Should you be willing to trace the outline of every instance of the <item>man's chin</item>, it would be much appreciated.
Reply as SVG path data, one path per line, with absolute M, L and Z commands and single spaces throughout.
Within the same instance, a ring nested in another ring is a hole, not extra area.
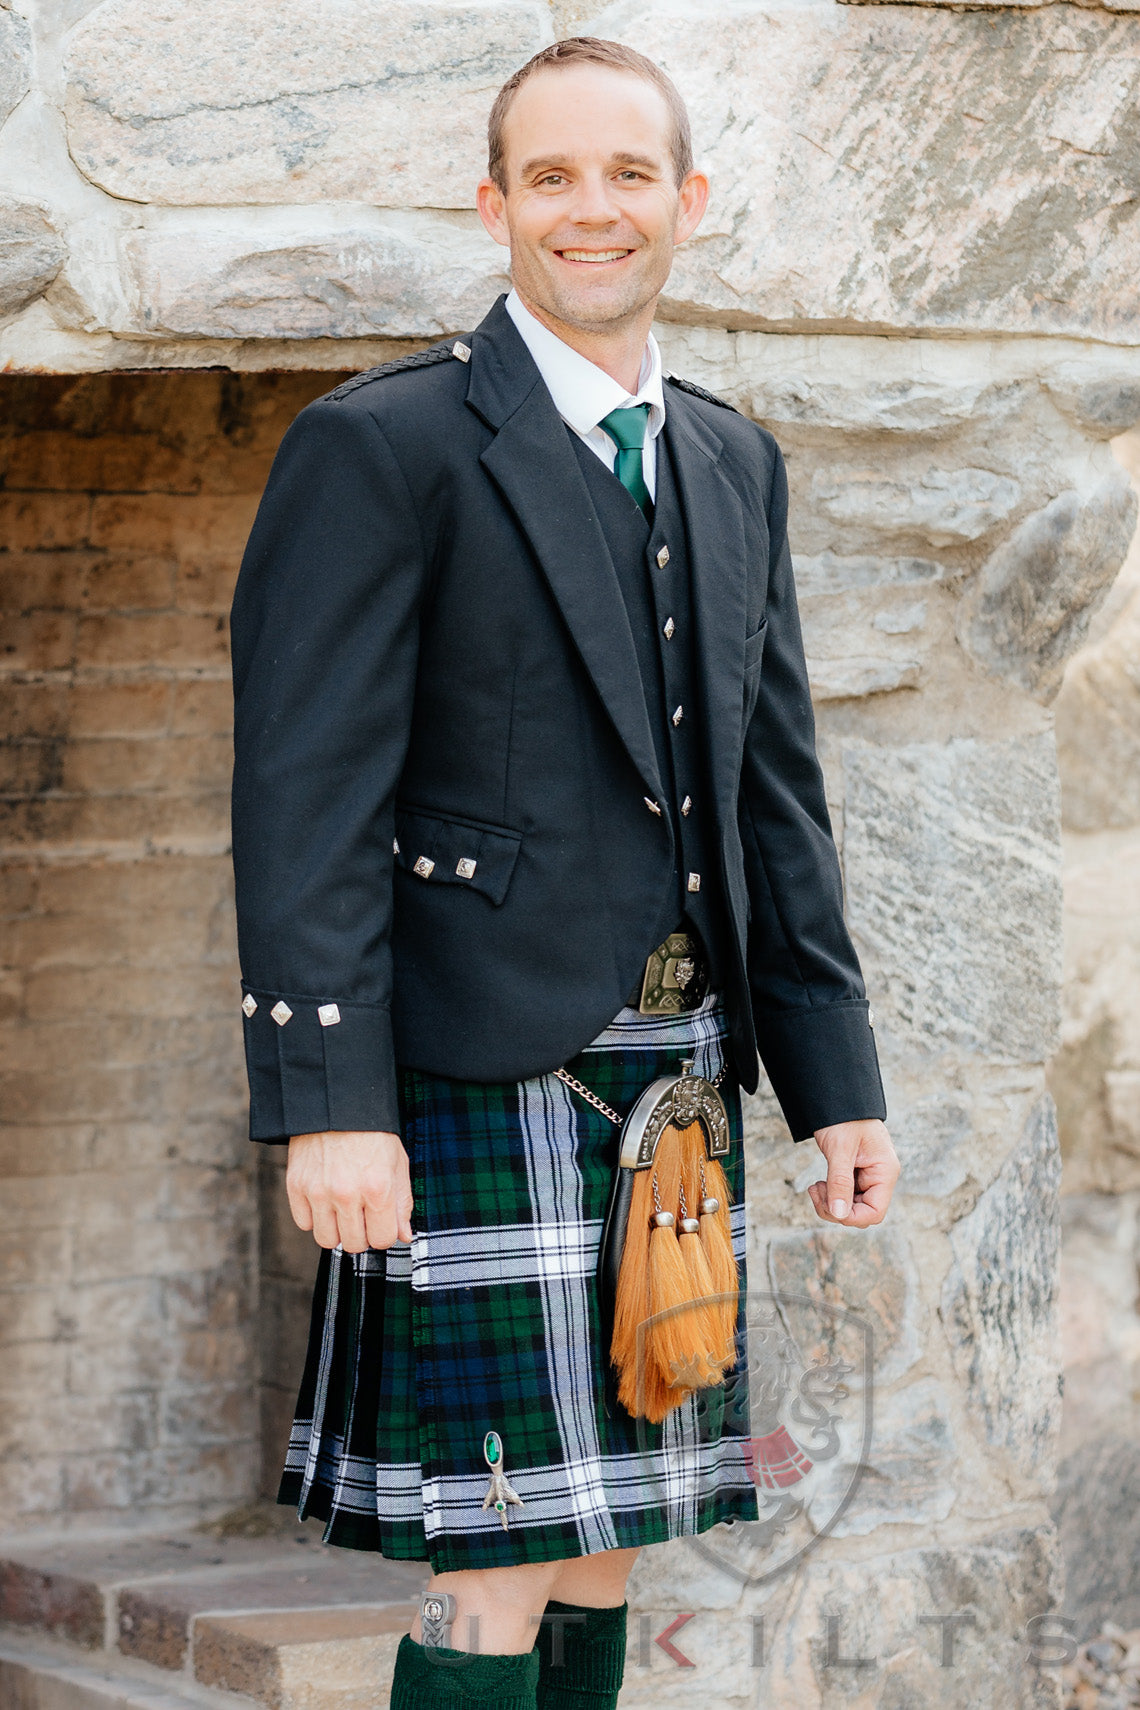
M 657 299 L 657 290 L 647 295 L 645 290 L 619 289 L 599 283 L 596 288 L 586 283 L 574 291 L 551 291 L 547 311 L 565 324 L 584 331 L 601 331 L 620 328 L 639 315 Z

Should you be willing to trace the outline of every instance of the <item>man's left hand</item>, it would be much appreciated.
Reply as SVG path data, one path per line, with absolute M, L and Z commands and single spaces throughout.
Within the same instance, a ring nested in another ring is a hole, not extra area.
M 876 1119 L 842 1123 L 816 1131 L 815 1139 L 828 1164 L 827 1180 L 809 1185 L 808 1191 L 820 1219 L 853 1228 L 863 1228 L 880 1223 L 886 1214 L 901 1167 L 885 1124 Z

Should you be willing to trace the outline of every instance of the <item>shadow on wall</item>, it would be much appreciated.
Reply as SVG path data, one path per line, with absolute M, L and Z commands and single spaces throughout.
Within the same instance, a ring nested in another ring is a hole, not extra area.
M 1058 752 L 1062 786 L 1065 874 L 1065 970 L 1063 1043 L 1050 1068 L 1063 1156 L 1062 1320 L 1065 1345 L 1065 1396 L 1056 1515 L 1061 1529 L 1067 1568 L 1066 1610 L 1082 1628 L 1109 1620 L 1127 1628 L 1140 1625 L 1140 1082 L 1140 532 L 1115 584 L 1069 668 L 1056 705 Z M 1115 441 L 1116 454 L 1140 486 L 1140 431 Z

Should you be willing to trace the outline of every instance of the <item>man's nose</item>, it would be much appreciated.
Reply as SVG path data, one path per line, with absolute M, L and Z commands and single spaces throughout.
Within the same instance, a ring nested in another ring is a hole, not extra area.
M 570 216 L 574 223 L 598 226 L 615 224 L 620 217 L 620 211 L 613 187 L 607 176 L 599 174 L 595 177 L 585 177 L 579 181 Z

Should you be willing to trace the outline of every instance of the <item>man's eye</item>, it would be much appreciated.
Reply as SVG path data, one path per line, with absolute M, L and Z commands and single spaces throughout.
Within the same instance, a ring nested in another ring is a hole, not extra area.
M 541 184 L 555 186 L 561 185 L 564 181 L 563 175 L 557 174 L 547 174 L 540 181 Z
M 639 181 L 643 178 L 643 174 L 633 169 L 625 169 L 619 175 L 622 179 L 627 180 Z

